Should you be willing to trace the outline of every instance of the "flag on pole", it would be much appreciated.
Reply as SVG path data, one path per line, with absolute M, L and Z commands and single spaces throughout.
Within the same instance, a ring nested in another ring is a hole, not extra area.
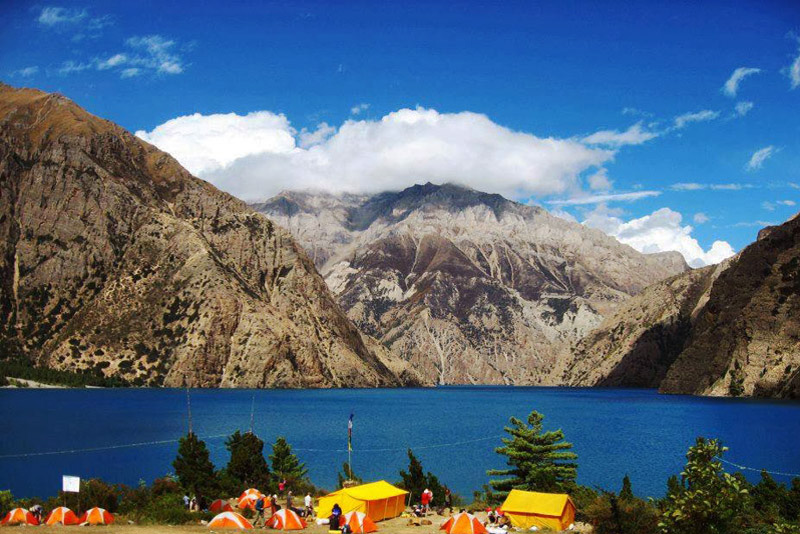
M 352 440 L 353 418 L 353 413 L 351 413 L 349 418 L 348 425 L 348 451 L 352 451 Z

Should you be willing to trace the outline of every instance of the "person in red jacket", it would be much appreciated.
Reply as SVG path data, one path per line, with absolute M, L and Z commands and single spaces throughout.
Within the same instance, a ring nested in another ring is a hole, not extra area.
M 433 494 L 427 487 L 422 493 L 421 498 L 421 503 L 426 517 L 428 514 L 429 508 L 433 498 Z

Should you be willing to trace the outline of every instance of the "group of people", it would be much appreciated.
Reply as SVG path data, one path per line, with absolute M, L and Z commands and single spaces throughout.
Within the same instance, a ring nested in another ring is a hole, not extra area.
M 430 489 L 426 488 L 420 495 L 420 503 L 412 506 L 412 514 L 418 517 L 423 517 L 427 516 L 433 504 L 434 498 L 434 494 Z M 449 488 L 445 487 L 444 492 L 443 504 L 439 511 L 440 515 L 444 515 L 445 511 L 452 512 L 452 494 Z
M 500 508 L 493 509 L 491 508 L 486 508 L 487 516 L 487 520 L 485 524 L 487 527 L 492 526 L 500 528 L 510 528 L 510 521 L 508 517 L 503 512 Z

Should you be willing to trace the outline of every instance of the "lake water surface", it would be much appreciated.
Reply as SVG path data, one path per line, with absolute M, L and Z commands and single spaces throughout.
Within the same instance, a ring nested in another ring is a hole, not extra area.
M 617 490 L 624 473 L 630 475 L 635 493 L 644 496 L 662 496 L 668 475 L 680 473 L 686 450 L 698 436 L 719 437 L 730 450 L 725 457 L 738 464 L 782 472 L 800 473 L 800 404 L 787 402 L 666 396 L 649 390 L 485 387 L 449 387 L 428 389 L 360 390 L 191 390 L 191 402 L 194 430 L 201 438 L 250 429 L 252 410 L 255 432 L 269 444 L 280 434 L 286 437 L 308 467 L 313 483 L 331 489 L 346 456 L 347 418 L 354 412 L 353 468 L 365 480 L 384 478 L 394 482 L 407 464 L 406 448 L 411 447 L 426 467 L 457 492 L 468 497 L 487 482 L 486 469 L 503 467 L 503 459 L 494 453 L 509 415 L 524 417 L 534 408 L 544 414 L 547 429 L 562 428 L 579 456 L 579 483 Z M 0 417 L 4 424 L 0 445 L 0 489 L 11 489 L 16 496 L 50 496 L 59 491 L 62 473 L 135 485 L 141 478 L 148 482 L 171 471 L 178 443 L 171 442 L 127 447 L 131 443 L 174 441 L 187 431 L 187 400 L 185 390 L 153 389 L 1 390 Z M 206 439 L 217 468 L 228 462 L 223 436 Z M 99 450 L 19 457 L 15 455 L 91 448 Z M 754 481 L 758 473 L 746 473 Z

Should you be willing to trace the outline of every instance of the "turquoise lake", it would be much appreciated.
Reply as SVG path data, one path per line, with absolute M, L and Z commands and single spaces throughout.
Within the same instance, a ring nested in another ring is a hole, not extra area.
M 335 487 L 336 475 L 346 458 L 347 418 L 354 412 L 353 468 L 365 480 L 384 479 L 395 481 L 407 464 L 406 449 L 411 447 L 426 467 L 458 493 L 466 497 L 487 482 L 486 469 L 503 467 L 503 459 L 494 453 L 510 415 L 525 417 L 532 409 L 544 413 L 546 429 L 561 428 L 579 456 L 579 483 L 616 490 L 627 472 L 638 495 L 662 496 L 668 476 L 681 472 L 687 448 L 700 436 L 720 438 L 730 449 L 725 458 L 742 466 L 800 474 L 800 403 L 660 395 L 652 390 L 483 387 L 446 387 L 428 389 L 343 390 L 192 390 L 190 396 L 194 431 L 206 440 L 218 469 L 228 461 L 222 435 L 250 428 L 252 407 L 254 431 L 269 445 L 279 435 L 285 436 L 307 466 L 313 482 L 328 489 Z M 133 484 L 143 479 L 149 482 L 172 471 L 171 463 L 178 447 L 175 440 L 187 431 L 187 396 L 185 390 L 159 389 L 71 389 L 27 390 L 4 389 L 0 391 L 0 415 L 6 424 L 0 443 L 0 489 L 11 489 L 16 496 L 50 496 L 58 492 L 63 474 Z M 758 480 L 758 472 L 745 472 L 750 479 Z M 786 483 L 790 478 L 776 475 L 776 479 Z

